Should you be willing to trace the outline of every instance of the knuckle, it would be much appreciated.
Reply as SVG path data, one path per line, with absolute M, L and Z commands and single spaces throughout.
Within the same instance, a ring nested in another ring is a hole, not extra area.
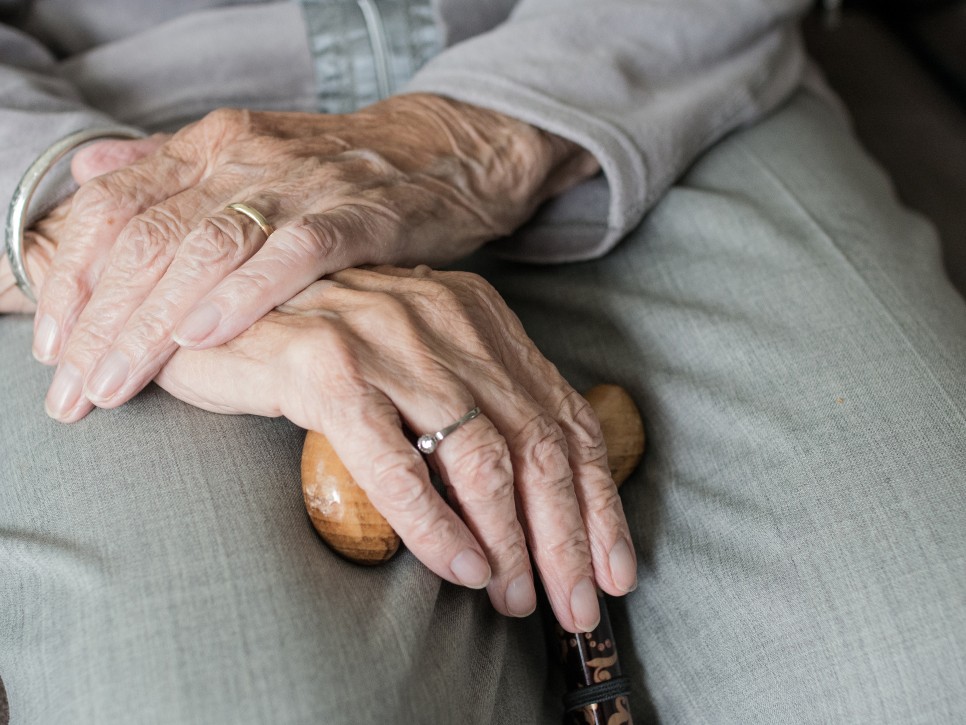
M 117 223 L 116 214 L 133 214 L 137 212 L 136 205 L 130 194 L 125 192 L 124 187 L 116 182 L 112 175 L 104 175 L 95 178 L 80 186 L 75 193 L 72 205 L 72 212 L 79 212 L 83 214 L 97 214 L 103 218 L 99 222 L 109 226 Z
M 547 415 L 542 413 L 535 416 L 524 426 L 516 437 L 523 451 L 524 462 L 541 473 L 541 477 L 547 484 L 563 484 L 570 485 L 571 475 L 568 459 L 568 449 L 565 435 L 561 427 Z
M 465 308 L 464 298 L 458 290 L 460 286 L 456 283 L 456 277 L 463 273 L 446 271 L 442 272 L 433 270 L 425 265 L 421 265 L 413 270 L 414 274 L 404 279 L 400 284 L 419 297 L 423 301 L 431 305 L 443 307 L 449 312 L 454 311 L 462 314 Z
M 290 255 L 292 263 L 303 264 L 306 256 L 312 259 L 321 259 L 331 253 L 338 245 L 338 236 L 330 226 L 310 219 L 302 219 L 284 228 L 284 234 L 277 235 L 276 245 L 280 254 Z
M 430 489 L 428 481 L 424 476 L 422 459 L 415 449 L 395 449 L 377 454 L 371 461 L 372 485 L 378 489 L 378 498 L 386 506 L 399 514 L 414 514 L 425 507 Z
M 119 239 L 113 261 L 115 265 L 126 271 L 133 273 L 146 269 L 166 265 L 170 258 L 172 249 L 180 240 L 178 221 L 168 212 L 158 209 L 154 209 L 131 220 Z
M 410 547 L 431 552 L 440 552 L 450 547 L 453 543 L 461 538 L 461 529 L 455 518 L 434 510 L 416 520 L 408 532 L 407 543 Z
M 412 319 L 408 305 L 391 292 L 380 290 L 367 290 L 356 292 L 355 297 L 359 310 L 373 314 L 381 329 L 392 332 L 393 336 L 412 343 L 410 337 L 414 335 L 418 338 L 418 333 Z
M 259 298 L 267 295 L 279 286 L 279 279 L 271 270 L 255 264 L 247 264 L 234 271 L 219 287 L 217 296 L 231 303 L 241 300 Z
M 592 562 L 588 535 L 585 530 L 582 529 L 563 539 L 545 543 L 539 550 L 539 555 L 555 563 L 555 567 L 560 571 L 583 571 L 591 568 Z
M 198 124 L 199 129 L 207 133 L 214 131 L 215 133 L 234 132 L 246 130 L 252 128 L 252 114 L 246 110 L 231 108 L 218 108 L 205 115 Z
M 379 172 L 387 174 L 394 174 L 399 173 L 398 170 L 386 156 L 372 149 L 362 148 L 354 148 L 342 152 L 335 158 L 348 162 L 354 162 L 367 172 Z
M 95 178 L 80 186 L 76 192 L 74 198 L 74 205 L 84 207 L 101 207 L 113 202 L 116 190 L 105 176 Z
M 137 158 L 134 149 L 126 142 L 115 140 L 102 140 L 81 149 L 74 157 L 74 162 L 81 162 L 87 167 L 95 169 L 101 169 L 121 164 L 129 163 Z
M 187 237 L 178 254 L 179 258 L 203 269 L 211 265 L 220 266 L 236 260 L 244 254 L 245 231 L 233 222 L 226 219 L 209 217 L 203 220 L 195 231 Z
M 286 369 L 298 371 L 310 382 L 332 395 L 360 395 L 369 389 L 362 372 L 359 352 L 343 328 L 336 320 L 323 316 L 316 316 L 311 319 L 312 327 L 293 338 L 286 350 L 289 364 Z M 324 366 L 318 363 L 324 359 Z
M 507 532 L 495 541 L 486 543 L 486 548 L 494 554 L 494 558 L 499 560 L 502 572 L 511 572 L 528 568 L 529 558 L 529 552 L 523 532 L 519 525 L 515 525 Z
M 387 340 L 391 340 L 393 349 L 407 361 L 416 366 L 419 371 L 429 379 L 438 379 L 439 367 L 435 364 L 425 329 L 418 324 L 417 318 L 408 301 L 395 292 L 380 290 L 357 290 L 351 291 L 348 296 L 351 300 L 351 306 L 340 313 L 347 327 L 354 331 L 353 338 L 376 349 L 384 348 Z
M 478 274 L 462 271 L 447 271 L 438 273 L 434 281 L 445 286 L 464 308 L 468 304 L 468 300 L 472 300 L 472 304 L 484 307 L 501 319 L 506 317 L 507 307 L 501 295 L 492 284 Z
M 570 442 L 570 453 L 577 462 L 585 464 L 603 462 L 606 467 L 607 455 L 606 444 L 598 417 L 589 403 L 575 391 L 571 390 L 566 396 L 561 411 L 559 419 L 567 421 L 567 430 Z
M 81 321 L 72 332 L 66 356 L 72 359 L 88 359 L 96 351 L 107 349 L 114 341 L 116 337 L 116 329 L 107 319 L 99 318 L 95 320 L 88 319 Z
M 155 344 L 160 340 L 166 340 L 170 335 L 173 325 L 173 311 L 153 305 L 140 311 L 134 323 L 125 334 L 126 340 L 139 348 Z
M 448 314 L 457 315 L 461 317 L 465 317 L 465 305 L 463 299 L 449 286 L 438 280 L 429 279 L 421 283 L 427 301 L 439 310 L 444 311 Z
M 624 522 L 622 502 L 618 490 L 609 478 L 600 480 L 600 485 L 591 487 L 585 494 L 586 505 L 589 511 L 599 514 L 603 512 L 621 512 L 619 517 L 613 521 L 614 527 L 627 528 Z
M 513 496 L 513 473 L 509 458 L 507 445 L 502 438 L 476 446 L 462 453 L 456 460 L 456 469 L 462 472 L 468 482 L 467 487 L 458 493 L 461 503 L 488 502 L 504 500 Z
M 404 172 L 384 155 L 374 150 L 365 148 L 353 148 L 341 152 L 324 161 L 317 169 L 317 173 L 329 178 L 331 183 L 337 188 L 342 187 L 343 191 L 354 188 L 361 189 L 377 187 L 398 182 L 406 178 Z
M 93 289 L 93 285 L 86 274 L 76 274 L 73 266 L 69 267 L 56 267 L 44 280 L 41 290 L 41 299 L 45 307 L 52 312 L 66 307 L 79 301 L 88 299 Z

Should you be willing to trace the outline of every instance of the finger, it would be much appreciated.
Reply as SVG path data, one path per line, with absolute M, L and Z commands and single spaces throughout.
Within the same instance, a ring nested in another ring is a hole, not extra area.
M 134 311 L 148 295 L 166 271 L 178 247 L 193 226 L 213 204 L 217 206 L 217 193 L 207 185 L 181 193 L 135 217 L 125 228 L 110 253 L 107 266 L 87 304 L 73 328 L 60 357 L 60 366 L 51 385 L 65 390 L 65 396 L 48 400 L 48 413 L 63 421 L 67 412 L 63 407 L 64 402 L 81 397 L 84 383 L 94 366 L 114 341 Z M 73 374 L 67 375 L 64 370 L 79 371 L 80 381 Z
M 207 294 L 175 329 L 174 338 L 180 345 L 193 349 L 204 349 L 220 345 L 235 337 L 271 309 L 285 302 L 314 281 L 327 273 L 368 262 L 361 241 L 362 235 L 372 233 L 362 228 L 358 213 L 346 207 L 342 207 L 277 229 L 255 255 Z
M 461 376 L 476 401 L 485 411 L 508 444 L 528 543 L 554 611 L 561 626 L 570 631 L 588 631 L 597 626 L 599 614 L 589 533 L 575 486 L 573 464 L 579 462 L 582 476 L 588 479 L 579 456 L 572 456 L 564 429 L 544 406 L 530 394 L 526 384 L 531 382 L 523 371 L 529 364 L 543 362 L 550 367 L 524 334 L 513 340 L 516 350 L 512 368 L 499 361 Z M 332 277 L 346 284 L 371 284 L 387 290 L 398 288 L 413 291 L 413 278 L 422 278 L 419 287 L 436 310 L 455 311 L 468 308 L 466 299 L 498 303 L 494 305 L 476 305 L 487 308 L 486 325 L 495 320 L 500 330 L 488 330 L 479 326 L 462 328 L 461 342 L 476 359 L 492 359 L 493 351 L 486 342 L 504 338 L 504 325 L 513 326 L 515 319 L 491 288 L 473 290 L 472 295 L 462 298 L 452 291 L 454 273 L 436 273 L 424 267 L 409 271 L 380 268 L 379 273 L 348 270 Z M 458 280 L 465 285 L 477 278 L 470 275 L 461 275 Z M 408 277 L 410 281 L 392 280 L 399 277 Z M 445 284 L 440 282 L 441 274 L 449 281 Z M 558 373 L 554 384 L 561 382 Z
M 155 134 L 147 138 L 128 140 L 113 139 L 100 141 L 82 147 L 71 159 L 71 173 L 77 184 L 81 185 L 98 176 L 121 169 L 153 153 L 171 137 L 167 134 Z
M 443 346 L 432 341 L 433 333 L 421 327 L 404 295 L 388 294 L 380 289 L 381 275 L 361 271 L 357 274 L 347 273 L 346 285 L 327 278 L 321 292 L 328 297 L 327 307 L 338 309 L 340 314 L 373 350 L 390 351 L 378 356 L 380 364 L 369 376 L 395 405 L 410 431 L 427 432 L 438 430 L 463 416 L 475 404 L 464 384 L 436 359 Z M 526 542 L 516 511 L 513 475 L 505 440 L 483 414 L 452 432 L 431 460 L 447 488 L 450 501 L 482 547 L 493 574 L 487 590 L 497 611 L 512 616 L 526 616 L 534 610 L 536 598 Z M 323 283 L 315 283 L 307 292 L 315 290 Z
M 491 570 L 482 548 L 466 525 L 433 488 L 426 465 L 421 456 L 403 434 L 399 417 L 391 402 L 382 393 L 372 390 L 363 395 L 333 396 L 325 392 L 333 388 L 331 378 L 318 390 L 327 398 L 319 401 L 324 417 L 322 431 L 329 439 L 335 451 L 376 508 L 387 520 L 413 554 L 438 576 L 455 584 L 476 589 L 486 587 L 491 578 Z M 331 346 L 322 346 L 315 358 L 331 352 Z
M 411 431 L 434 431 L 455 421 L 474 405 L 466 387 L 434 359 L 434 350 L 428 347 L 423 332 L 410 315 L 410 308 L 397 297 L 360 286 L 323 287 L 320 307 L 334 308 L 370 353 L 354 356 L 354 363 L 342 363 L 331 360 L 331 343 L 326 365 L 329 370 L 345 369 L 361 359 L 369 360 L 360 374 L 372 382 L 393 405 Z M 495 608 L 506 615 L 525 616 L 533 611 L 536 600 L 525 539 L 516 514 L 512 470 L 505 441 L 484 415 L 455 430 L 437 456 L 438 468 L 450 494 L 450 500 L 480 548 L 492 574 L 487 589 Z M 468 554 L 450 569 L 467 566 L 465 560 L 476 561 Z M 393 340 L 389 355 L 385 354 L 387 340 Z M 463 572 L 457 572 L 463 582 L 470 578 Z
M 435 395 L 450 402 L 455 411 L 469 399 L 465 391 L 441 368 L 427 361 L 425 344 L 408 318 L 403 303 L 387 296 L 328 282 L 314 285 L 304 300 L 293 300 L 291 315 L 307 303 L 311 308 L 312 334 L 299 333 L 284 359 L 306 383 L 289 389 L 325 391 L 320 397 L 290 396 L 281 401 L 280 410 L 296 423 L 326 434 L 343 463 L 415 556 L 447 581 L 477 589 L 492 583 L 494 573 L 481 532 L 472 531 L 474 526 L 494 531 L 513 530 L 516 520 L 512 499 L 474 510 L 465 523 L 432 487 L 425 462 L 401 430 L 400 411 L 407 411 L 413 426 L 430 425 L 422 416 L 438 416 L 437 409 L 423 410 Z M 505 585 L 490 590 L 502 610 Z M 496 524 L 485 517 L 500 507 Z M 389 356 L 385 355 L 389 338 L 393 341 Z M 286 316 L 274 312 L 269 319 Z M 491 428 L 490 438 L 500 438 Z
M 150 382 L 178 347 L 172 340 L 173 329 L 202 296 L 210 290 L 223 278 L 246 261 L 265 241 L 265 233 L 245 216 L 229 209 L 206 218 L 184 238 L 163 275 L 144 301 L 130 316 L 109 349 L 105 350 L 86 380 L 85 395 L 99 407 L 112 408 L 123 404 Z
M 195 407 L 221 414 L 246 414 L 274 417 L 284 414 L 299 426 L 321 430 L 317 406 L 309 400 L 307 376 L 301 366 L 286 368 L 278 366 L 279 360 L 293 335 L 303 336 L 304 331 L 290 324 L 292 315 L 272 313 L 244 334 L 237 344 L 198 352 L 180 349 L 157 375 L 154 382 L 171 395 Z M 290 396 L 296 405 L 284 405 L 287 387 L 295 387 L 298 391 Z
M 69 362 L 62 361 L 57 367 L 50 386 L 46 394 L 44 404 L 47 415 L 63 423 L 73 423 L 80 420 L 96 407 L 82 394 L 83 382 L 83 374 L 77 366 Z
M 536 595 L 525 536 L 517 515 L 513 471 L 506 442 L 486 415 L 480 415 L 445 437 L 431 457 L 449 493 L 450 500 L 482 548 L 493 574 L 487 589 L 494 607 L 504 615 L 522 617 L 531 614 L 536 606 Z M 410 429 L 420 433 L 432 433 L 454 422 L 476 405 L 467 389 L 441 368 L 425 365 L 415 378 L 399 374 L 388 377 L 386 390 Z M 414 362 L 404 361 L 400 370 L 418 370 Z
M 167 150 L 170 142 L 156 153 L 120 170 L 97 177 L 79 188 L 73 198 L 70 211 L 63 226 L 68 235 L 59 240 L 57 253 L 38 296 L 38 308 L 35 323 L 33 354 L 40 361 L 51 365 L 59 359 L 68 335 L 88 300 L 106 264 L 110 250 L 121 233 L 135 216 L 191 186 L 200 178 L 204 164 L 197 159 L 191 161 Z
M 571 387 L 553 364 L 542 355 L 527 335 L 518 318 L 506 309 L 506 315 L 500 321 L 500 329 L 492 334 L 505 365 L 513 370 L 513 375 L 544 410 L 548 411 L 564 433 L 574 485 L 591 548 L 596 582 L 607 593 L 619 597 L 634 589 L 637 583 L 637 563 L 632 540 L 620 497 L 608 466 L 606 446 L 597 417 L 590 404 Z M 491 289 L 487 282 L 475 275 L 463 275 L 465 282 Z M 521 350 L 525 350 L 524 364 L 520 364 Z
M 531 350 L 526 364 L 514 366 L 514 377 L 534 398 L 542 410 L 546 410 L 563 434 L 575 492 L 589 544 L 596 584 L 611 595 L 620 596 L 634 589 L 637 582 L 637 564 L 631 537 L 619 494 L 608 467 L 606 447 L 598 420 L 592 408 L 563 378 L 552 364 L 542 357 L 520 328 L 515 337 L 512 324 L 503 324 L 504 340 L 516 337 L 516 344 L 528 346 Z M 512 356 L 519 360 L 519 351 Z
M 587 401 L 567 384 L 552 365 L 539 380 L 532 378 L 528 381 L 528 389 L 534 392 L 543 407 L 553 413 L 553 417 L 563 431 L 568 444 L 569 460 L 574 480 L 574 487 L 589 540 L 596 582 L 606 593 L 620 597 L 637 587 L 637 561 L 631 536 L 619 493 L 608 466 L 606 446 L 596 414 Z
M 491 351 L 460 315 L 461 308 L 474 301 L 473 297 L 461 298 L 448 285 L 431 278 L 428 269 L 394 275 L 387 271 L 347 270 L 331 276 L 340 283 L 381 293 L 390 300 L 393 294 L 416 300 L 427 300 L 435 312 L 449 312 L 456 348 L 447 366 L 452 370 L 460 370 L 460 381 L 471 393 L 469 400 L 458 398 L 463 405 L 475 399 L 508 446 L 516 494 L 520 511 L 526 538 L 559 623 L 571 632 L 594 629 L 600 617 L 587 534 L 574 490 L 564 433 L 553 419 L 509 375 L 501 364 L 492 360 Z M 472 456 L 474 442 L 462 428 L 453 433 L 453 447 L 449 437 L 437 449 L 441 470 L 452 476 L 460 466 L 460 455 Z M 407 329 L 406 321 L 387 314 L 392 305 L 380 302 L 378 319 L 387 329 L 365 327 L 369 335 L 400 341 L 401 331 Z M 491 471 L 484 481 L 499 492 L 505 481 L 500 476 L 499 452 L 484 436 L 480 452 Z M 514 560 L 516 542 L 505 518 L 488 523 L 499 539 L 508 542 L 507 566 L 516 574 L 523 568 L 519 559 Z M 441 405 L 453 396 L 439 378 L 431 375 L 429 399 Z M 449 346 L 442 342 L 427 351 L 426 356 L 440 355 Z M 414 362 L 403 360 L 401 370 L 421 369 Z M 405 385 L 391 393 L 394 401 L 405 395 Z M 403 342 L 395 347 L 401 350 L 413 349 L 414 344 Z M 445 411 L 460 416 L 467 410 L 455 411 L 455 406 Z M 523 600 L 525 579 L 519 585 Z M 431 331 L 425 330 L 422 335 L 430 340 Z M 412 277 L 422 278 L 415 286 Z M 462 489 L 454 482 L 458 496 Z
M 590 631 L 597 626 L 600 617 L 587 534 L 574 490 L 564 434 L 554 420 L 528 397 L 521 388 L 514 393 L 489 402 L 488 412 L 509 446 L 519 500 L 531 553 L 557 619 L 563 628 L 572 632 Z M 475 395 L 481 397 L 486 394 L 480 389 Z
M 520 321 L 501 301 L 503 315 L 480 317 L 480 323 L 491 327 L 489 339 L 493 340 L 503 363 L 543 410 L 547 410 L 564 433 L 574 485 L 591 548 L 596 582 L 607 593 L 618 596 L 633 590 L 637 582 L 637 563 L 632 540 L 618 491 L 609 470 L 606 447 L 597 417 L 587 401 L 570 386 L 553 364 L 542 355 L 527 335 Z M 431 280 L 445 274 L 452 281 L 454 273 L 433 271 L 426 266 L 412 270 L 380 268 L 381 273 L 394 276 L 421 277 Z M 461 283 L 475 288 L 478 295 L 499 300 L 498 293 L 478 275 L 455 273 Z M 492 328 L 495 320 L 500 329 Z

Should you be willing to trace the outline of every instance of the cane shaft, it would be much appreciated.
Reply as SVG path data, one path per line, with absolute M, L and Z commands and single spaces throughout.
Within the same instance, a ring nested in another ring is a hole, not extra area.
M 629 702 L 629 685 L 623 674 L 604 596 L 599 594 L 601 617 L 599 626 L 591 632 L 574 634 L 565 631 L 557 625 L 556 630 L 566 678 L 567 694 L 564 700 L 566 710 L 564 720 L 565 725 L 622 725 L 632 723 Z

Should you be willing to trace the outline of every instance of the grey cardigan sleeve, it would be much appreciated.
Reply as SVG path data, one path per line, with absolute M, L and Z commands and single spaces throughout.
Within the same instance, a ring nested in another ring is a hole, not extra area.
M 585 259 L 604 254 L 622 238 L 699 154 L 726 133 L 774 108 L 801 82 L 806 66 L 795 19 L 809 4 L 808 0 L 519 0 L 508 20 L 493 30 L 450 47 L 420 70 L 405 90 L 440 94 L 509 114 L 581 144 L 597 157 L 604 174 L 546 205 L 533 223 L 499 247 L 505 256 L 530 261 L 555 262 Z
M 5 143 L 0 145 L 0 219 L 19 179 L 33 160 L 55 140 L 75 130 L 117 123 L 153 131 L 172 131 L 220 106 L 273 110 L 315 111 L 317 101 L 305 26 L 298 6 L 287 1 L 221 6 L 199 0 L 196 8 L 158 23 L 143 17 L 143 27 L 132 27 L 130 33 L 77 50 L 58 60 L 37 38 L 0 24 L 0 132 Z M 54 185 L 45 185 L 30 214 L 35 218 L 71 188 L 65 163 L 58 167 Z M 139 18 L 134 9 L 125 19 Z
M 39 41 L 11 27 L 0 25 L 0 128 L 3 134 L 3 142 L 0 147 L 0 219 L 5 215 L 7 202 L 24 171 L 42 151 L 59 138 L 79 129 L 117 123 L 103 113 L 87 106 L 74 86 L 59 76 L 56 59 Z M 63 184 L 67 181 L 67 174 L 61 174 Z M 50 198 L 58 198 L 55 192 Z

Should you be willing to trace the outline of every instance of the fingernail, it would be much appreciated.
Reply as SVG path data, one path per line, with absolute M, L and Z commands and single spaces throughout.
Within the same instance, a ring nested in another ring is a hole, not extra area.
M 57 325 L 53 318 L 49 314 L 44 314 L 38 323 L 34 338 L 33 352 L 36 359 L 40 362 L 46 363 L 51 362 L 55 359 L 57 352 L 59 332 Z
M 104 400 L 111 397 L 122 385 L 128 378 L 130 370 L 130 364 L 127 357 L 116 349 L 103 358 L 89 378 L 87 386 L 88 397 L 94 400 Z
M 478 590 L 486 587 L 489 582 L 491 575 L 490 567 L 483 557 L 472 549 L 466 549 L 453 559 L 450 566 L 452 572 L 462 585 Z
M 56 373 L 46 397 L 45 405 L 48 416 L 59 419 L 65 417 L 76 405 L 81 395 L 83 382 L 79 369 L 70 364 L 65 364 Z
M 188 346 L 199 344 L 214 331 L 221 321 L 222 316 L 218 307 L 210 302 L 205 302 L 194 309 L 177 327 L 172 337 L 179 345 Z
M 609 556 L 609 563 L 612 577 L 616 585 L 626 593 L 634 590 L 637 586 L 636 560 L 633 553 L 626 541 L 622 539 L 611 550 Z
M 505 596 L 507 610 L 512 616 L 525 617 L 532 613 L 536 607 L 536 594 L 532 577 L 528 572 L 518 576 L 508 585 Z
M 600 621 L 600 612 L 596 588 L 591 578 L 583 578 L 574 588 L 571 595 L 571 611 L 576 626 L 580 632 L 589 632 L 595 629 Z

